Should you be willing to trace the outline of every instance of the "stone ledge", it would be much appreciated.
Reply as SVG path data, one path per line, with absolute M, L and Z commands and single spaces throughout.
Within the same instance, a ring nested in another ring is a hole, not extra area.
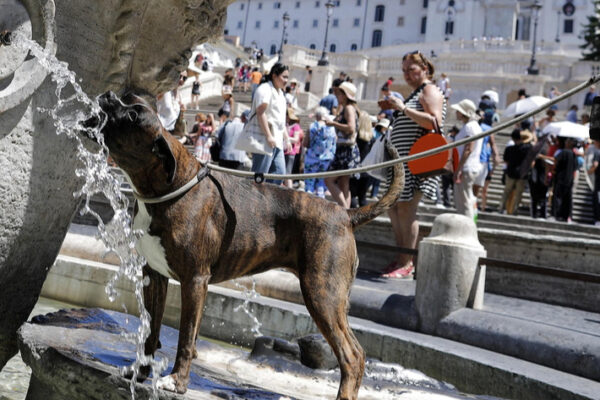
M 449 340 L 381 325 L 367 320 L 350 317 L 350 322 L 358 339 L 369 356 L 387 362 L 401 363 L 404 367 L 417 369 L 434 378 L 451 383 L 461 390 L 471 393 L 480 393 L 509 398 L 541 398 L 598 399 L 600 383 L 525 361 Z M 263 297 L 248 300 L 242 293 L 229 289 L 210 285 L 200 334 L 237 344 L 249 346 L 254 340 L 252 319 L 240 316 L 236 309 L 247 301 L 253 314 L 262 324 L 259 328 L 262 334 L 290 339 L 318 331 L 304 306 Z M 42 291 L 43 296 L 86 306 L 121 310 L 120 302 L 124 303 L 129 312 L 136 312 L 131 286 L 123 285 L 120 299 L 115 303 L 110 303 L 104 293 L 104 285 L 116 270 L 114 266 L 95 263 L 93 273 L 90 269 L 91 263 L 61 256 L 51 271 Z M 170 281 L 164 323 L 170 326 L 178 326 L 180 300 L 178 283 Z M 94 275 L 94 279 L 80 280 L 86 273 Z

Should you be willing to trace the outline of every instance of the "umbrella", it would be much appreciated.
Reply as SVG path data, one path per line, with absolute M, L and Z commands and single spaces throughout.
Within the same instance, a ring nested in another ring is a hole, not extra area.
M 532 96 L 522 99 L 510 104 L 506 109 L 503 114 L 504 116 L 511 117 L 517 115 L 523 114 L 529 112 L 550 101 L 551 100 L 547 98 L 542 96 Z
M 548 133 L 554 136 L 564 137 L 569 138 L 573 138 L 579 140 L 585 140 L 589 138 L 589 127 L 584 125 L 578 124 L 568 121 L 561 121 L 559 122 L 553 122 L 546 125 L 542 131 L 542 133 Z
M 498 104 L 499 100 L 499 96 L 497 92 L 493 90 L 487 90 L 482 93 L 482 96 L 488 96 L 494 103 Z

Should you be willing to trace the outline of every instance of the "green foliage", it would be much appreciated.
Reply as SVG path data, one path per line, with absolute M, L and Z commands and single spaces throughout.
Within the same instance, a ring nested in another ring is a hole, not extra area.
M 583 60 L 600 61 L 600 0 L 594 0 L 594 4 L 595 14 L 592 16 L 588 16 L 588 23 L 583 25 L 584 29 L 581 36 L 585 40 L 585 44 L 581 45 Z

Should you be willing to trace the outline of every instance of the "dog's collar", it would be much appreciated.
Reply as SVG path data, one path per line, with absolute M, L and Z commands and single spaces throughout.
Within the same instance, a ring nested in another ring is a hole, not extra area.
M 189 181 L 184 185 L 178 189 L 173 192 L 169 193 L 165 195 L 153 198 L 147 198 L 143 197 L 138 193 L 133 189 L 133 195 L 136 200 L 148 204 L 153 204 L 165 202 L 173 199 L 185 193 L 198 183 L 205 177 L 209 174 L 209 170 L 207 166 L 203 166 L 199 171 L 196 176 Z

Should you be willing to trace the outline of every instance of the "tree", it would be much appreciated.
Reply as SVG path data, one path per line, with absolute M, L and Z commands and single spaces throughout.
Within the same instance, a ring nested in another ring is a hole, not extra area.
M 588 16 L 588 23 L 583 26 L 582 38 L 585 40 L 585 44 L 581 45 L 583 60 L 600 61 L 600 0 L 594 0 L 594 8 L 595 12 L 593 16 Z

